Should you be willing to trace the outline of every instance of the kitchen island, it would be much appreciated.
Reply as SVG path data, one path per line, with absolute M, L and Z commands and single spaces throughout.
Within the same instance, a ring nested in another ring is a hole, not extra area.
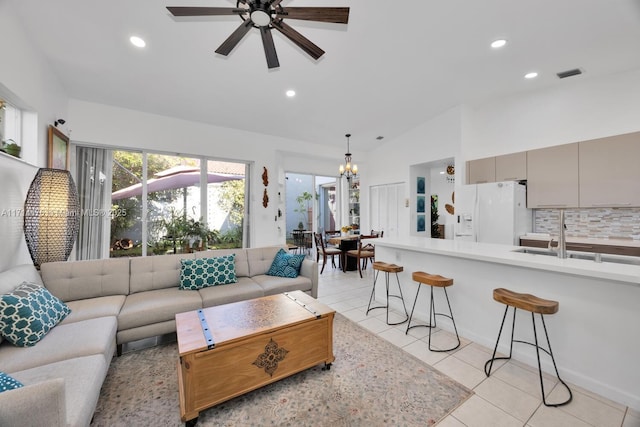
M 559 313 L 545 317 L 554 354 L 562 377 L 572 383 L 640 411 L 640 266 L 578 259 L 560 259 L 556 257 L 515 252 L 519 247 L 513 246 L 413 237 L 393 239 L 379 239 L 376 243 L 376 260 L 394 263 L 405 267 L 400 279 L 406 303 L 412 304 L 418 285 L 410 279 L 413 271 L 422 271 L 454 278 L 454 286 L 449 289 L 449 296 L 460 335 L 486 347 L 493 348 L 505 307 L 491 298 L 493 289 L 500 287 L 559 301 Z M 514 345 L 513 357 L 536 368 L 535 352 L 528 346 Z M 516 327 L 516 336 L 526 340 L 533 340 L 530 318 L 521 312 Z M 428 292 L 421 292 L 414 316 L 424 322 L 428 319 Z M 443 296 L 435 291 L 436 307 L 447 307 Z M 439 320 L 438 327 L 452 331 L 452 324 L 445 319 Z M 551 362 L 543 357 L 543 371 L 552 372 Z M 503 338 L 499 352 L 508 353 L 508 340 Z M 375 298 L 383 302 L 382 288 Z M 400 311 L 399 303 L 392 300 L 392 306 Z

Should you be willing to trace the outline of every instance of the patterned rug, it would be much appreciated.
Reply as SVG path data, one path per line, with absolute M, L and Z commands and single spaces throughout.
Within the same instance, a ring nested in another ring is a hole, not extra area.
M 200 413 L 198 426 L 415 426 L 429 426 L 434 424 L 471 396 L 473 392 L 431 367 L 337 313 L 334 324 L 334 353 L 336 358 L 329 372 L 320 365 L 226 402 Z M 176 365 L 177 357 L 177 343 L 172 343 L 127 353 L 113 361 L 102 389 L 92 426 L 180 426 Z

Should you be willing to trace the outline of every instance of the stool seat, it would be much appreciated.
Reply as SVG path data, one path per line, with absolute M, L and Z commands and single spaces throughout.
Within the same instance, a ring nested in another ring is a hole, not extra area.
M 376 270 L 383 271 L 389 273 L 395 273 L 402 272 L 404 267 L 393 264 L 379 261 L 375 261 L 373 264 L 373 269 Z
M 559 308 L 559 302 L 545 299 L 530 294 L 520 293 L 502 288 L 496 288 L 493 292 L 493 296 L 494 300 L 506 306 L 493 353 L 490 359 L 486 361 L 484 369 L 487 376 L 490 376 L 494 361 L 499 360 L 511 360 L 514 343 L 526 344 L 535 347 L 541 391 L 542 400 L 544 405 L 550 407 L 556 407 L 568 404 L 572 399 L 572 392 L 568 385 L 561 379 L 559 373 L 552 350 L 544 318 L 544 314 L 555 314 Z M 547 354 L 551 359 L 556 376 L 558 380 L 564 387 L 568 393 L 568 398 L 562 402 L 554 403 L 547 402 L 544 384 L 542 374 L 542 368 L 540 358 L 541 351 Z M 516 313 L 517 309 L 521 309 L 525 311 L 531 312 L 532 325 L 534 342 L 515 339 L 514 335 L 516 323 Z M 511 306 L 513 309 L 513 318 L 511 328 L 511 337 L 508 357 L 497 357 L 496 354 L 509 309 Z M 535 314 L 538 314 L 543 328 L 544 336 L 546 343 L 546 348 L 539 342 L 537 329 L 536 325 Z
M 503 288 L 498 288 L 493 290 L 493 297 L 496 301 L 507 305 L 534 313 L 543 314 L 555 314 L 559 308 L 559 303 L 556 301 L 540 298 L 530 294 L 519 293 Z
M 435 274 L 431 274 L 424 272 L 419 271 L 412 274 L 412 279 L 417 282 L 425 284 L 430 286 L 443 287 L 447 287 L 453 285 L 453 279 L 444 277 L 440 275 Z
M 373 261 L 374 278 L 372 290 L 366 313 L 367 315 L 372 310 L 380 308 L 386 309 L 386 323 L 389 325 L 398 325 L 404 323 L 409 319 L 409 315 L 407 311 L 402 292 L 402 288 L 399 281 L 398 273 L 403 271 L 403 267 L 395 264 L 379 261 Z M 385 277 L 386 305 L 371 306 L 374 300 L 377 279 L 380 272 L 384 272 Z M 391 297 L 400 299 L 406 317 L 401 321 L 395 322 L 391 322 L 389 318 L 389 300 Z M 395 273 L 396 276 L 397 286 L 399 294 L 390 294 L 390 284 L 389 279 L 390 273 Z

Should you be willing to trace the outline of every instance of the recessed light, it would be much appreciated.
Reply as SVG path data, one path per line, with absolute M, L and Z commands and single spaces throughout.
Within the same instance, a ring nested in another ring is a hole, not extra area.
M 137 36 L 131 36 L 130 38 L 130 42 L 135 46 L 141 48 L 145 47 L 146 46 L 146 42 L 141 38 Z
M 293 90 L 287 90 L 286 92 L 286 96 L 289 97 L 294 97 L 296 94 L 297 93 Z
M 439 174 L 443 175 L 444 173 L 445 175 L 445 171 L 440 171 Z
M 527 79 L 532 79 L 537 77 L 538 75 L 538 73 L 536 72 L 530 72 L 524 75 L 526 76 L 523 76 Z
M 500 48 L 506 45 L 507 41 L 504 39 L 499 39 L 492 42 L 491 45 L 492 48 Z

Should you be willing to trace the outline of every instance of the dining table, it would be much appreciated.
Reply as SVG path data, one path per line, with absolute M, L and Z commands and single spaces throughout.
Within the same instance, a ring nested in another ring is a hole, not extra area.
M 353 271 L 358 270 L 357 261 L 356 257 L 347 257 L 347 251 L 357 249 L 359 235 L 352 235 L 336 236 L 330 237 L 327 241 L 331 244 L 337 246 L 341 252 L 341 264 L 343 267 L 343 271 Z

